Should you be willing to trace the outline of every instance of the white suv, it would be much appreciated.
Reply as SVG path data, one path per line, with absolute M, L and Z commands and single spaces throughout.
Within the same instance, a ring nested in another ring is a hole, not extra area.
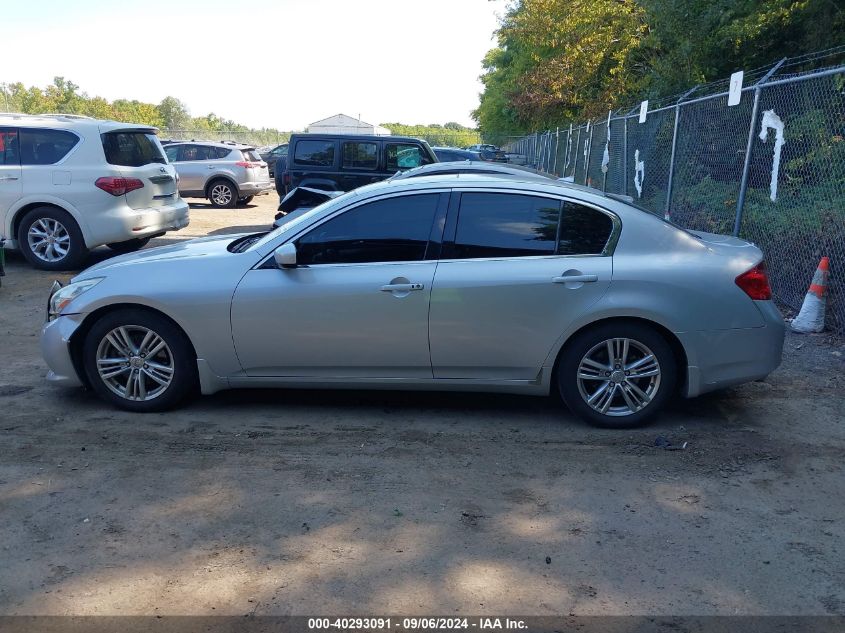
M 152 238 L 187 226 L 189 219 L 188 204 L 178 195 L 175 168 L 167 162 L 154 128 L 72 115 L 40 115 L 0 114 L 0 241 L 8 248 L 17 248 L 33 266 L 46 270 L 79 269 L 89 249 L 105 244 L 117 252 L 129 252 L 142 247 Z

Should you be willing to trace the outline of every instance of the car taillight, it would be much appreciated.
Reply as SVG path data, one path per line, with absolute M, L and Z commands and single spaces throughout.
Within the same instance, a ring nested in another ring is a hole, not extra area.
M 102 177 L 96 180 L 95 185 L 102 190 L 114 196 L 118 196 L 145 187 L 141 180 L 133 178 L 111 177 Z
M 760 262 L 756 266 L 740 275 L 735 279 L 735 283 L 753 300 L 771 300 L 772 294 L 766 270 L 765 262 Z
M 245 161 L 240 161 L 235 163 L 236 166 L 247 168 L 258 167 L 260 163 L 256 163 Z

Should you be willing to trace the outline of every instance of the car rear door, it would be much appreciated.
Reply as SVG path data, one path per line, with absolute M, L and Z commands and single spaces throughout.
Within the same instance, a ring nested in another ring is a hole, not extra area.
M 430 342 L 434 378 L 451 379 L 534 380 L 556 341 L 577 317 L 590 309 L 608 289 L 612 278 L 612 258 L 607 249 L 616 224 L 610 215 L 596 209 L 544 194 L 491 191 L 466 191 L 453 194 L 444 239 L 443 255 L 435 275 L 430 314 Z
M 365 185 L 383 180 L 385 176 L 379 169 L 379 158 L 381 151 L 381 142 L 369 140 L 352 140 L 341 142 L 340 157 L 340 172 L 337 178 L 340 190 L 349 191 Z
M 347 378 L 432 378 L 428 332 L 429 301 L 442 228 L 449 193 L 423 192 L 368 201 L 344 210 L 296 238 L 298 267 L 279 270 L 272 261 L 247 273 L 234 293 L 231 313 L 233 338 L 242 367 L 248 376 Z
M 0 221 L 0 237 L 14 239 L 15 235 L 4 235 L 7 213 L 11 206 L 20 199 L 22 191 L 21 171 L 19 150 L 18 131 L 14 128 L 0 128 Z
M 140 180 L 142 186 L 127 191 L 125 198 L 128 205 L 134 209 L 154 208 L 169 205 L 178 199 L 175 167 L 167 162 L 163 150 L 156 137 L 154 130 L 149 129 L 127 128 L 129 129 L 107 130 L 100 134 L 107 162 L 118 169 L 123 178 Z

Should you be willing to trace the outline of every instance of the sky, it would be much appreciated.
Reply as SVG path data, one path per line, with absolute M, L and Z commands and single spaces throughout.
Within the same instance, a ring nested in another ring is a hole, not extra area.
M 171 95 L 185 103 L 193 117 L 211 113 L 249 126 L 294 130 L 340 112 L 370 123 L 398 122 L 416 124 L 456 122 L 474 126 L 470 113 L 478 104 L 482 56 L 493 46 L 497 17 L 505 11 L 505 0 L 273 0 L 267 2 L 235 0 L 3 0 L 3 50 L 23 52 L 0 65 L 0 82 L 45 86 L 57 75 L 75 82 L 87 95 L 156 103 Z

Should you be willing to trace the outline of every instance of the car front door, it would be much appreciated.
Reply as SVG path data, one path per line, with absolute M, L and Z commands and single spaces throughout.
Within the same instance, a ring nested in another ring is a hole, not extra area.
M 436 271 L 430 309 L 430 341 L 434 378 L 455 379 L 535 380 L 555 342 L 573 321 L 599 300 L 611 284 L 612 258 L 606 251 L 615 223 L 608 213 L 555 197 L 497 192 L 465 192 L 454 195 L 444 238 L 443 256 Z
M 176 157 L 176 167 L 179 178 L 179 188 L 180 192 L 197 194 L 203 191 L 207 173 L 207 164 L 199 155 L 200 146 L 189 144 L 184 145 L 170 146 L 178 150 Z
M 13 128 L 0 128 L 0 218 L 5 218 L 10 207 L 19 200 L 22 194 L 22 187 L 18 132 Z M 4 227 L 0 225 L 0 237 L 15 239 L 14 235 L 3 235 Z
M 424 193 L 387 197 L 348 208 L 316 225 L 294 240 L 297 250 L 297 267 L 279 270 L 273 260 L 247 273 L 235 291 L 231 312 L 233 337 L 242 367 L 248 376 L 346 378 L 432 378 L 428 334 L 428 309 L 439 241 L 449 193 Z

